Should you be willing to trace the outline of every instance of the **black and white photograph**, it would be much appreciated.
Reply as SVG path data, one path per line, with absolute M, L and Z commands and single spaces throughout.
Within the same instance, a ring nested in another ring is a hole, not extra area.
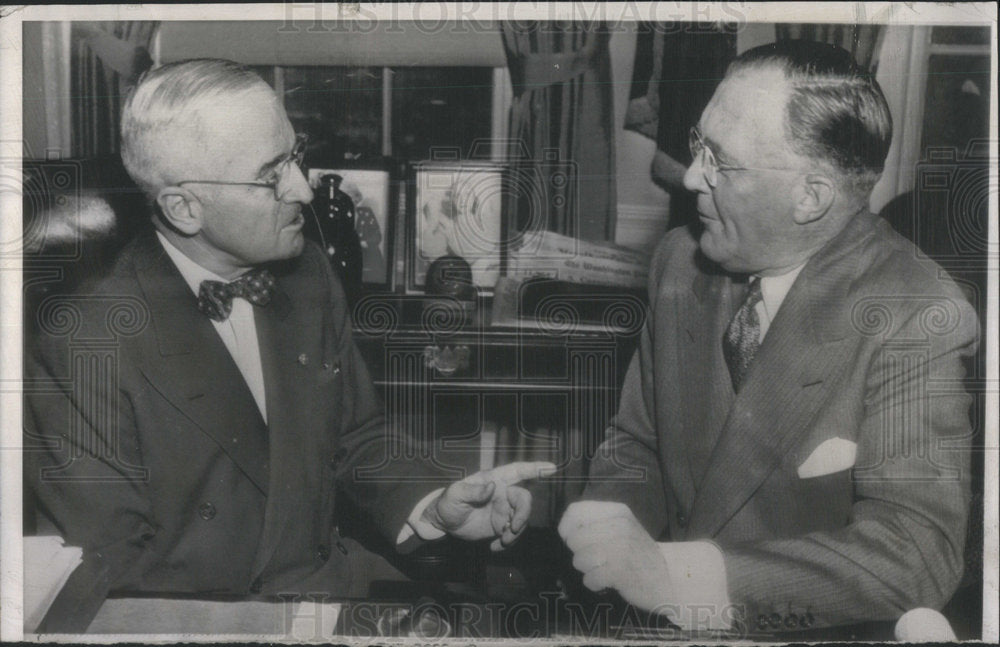
M 997 7 L 986 3 L 285 3 L 274 4 L 25 6 L 0 8 L 0 638 L 33 643 L 516 644 L 995 643 L 1000 635 L 998 551 L 998 301 Z
M 354 243 L 340 241 L 346 234 L 339 228 L 353 229 L 360 252 L 361 282 L 391 290 L 392 248 L 391 229 L 395 223 L 394 203 L 390 180 L 391 169 L 389 164 L 357 164 L 343 170 L 308 167 L 308 178 L 315 195 L 313 204 L 314 226 L 307 224 L 304 230 L 325 249 L 331 258 L 336 257 L 339 249 L 346 249 Z M 345 207 L 342 216 L 336 200 L 342 194 L 351 200 Z
M 492 289 L 499 277 L 503 242 L 503 217 L 505 189 L 509 188 L 504 182 L 504 168 L 498 165 L 471 162 L 454 164 L 429 162 L 416 165 L 413 170 L 414 200 L 408 217 L 412 219 L 413 243 L 411 288 L 420 289 L 427 285 L 427 273 L 432 264 L 443 257 L 457 257 L 468 266 L 472 284 L 480 289 Z

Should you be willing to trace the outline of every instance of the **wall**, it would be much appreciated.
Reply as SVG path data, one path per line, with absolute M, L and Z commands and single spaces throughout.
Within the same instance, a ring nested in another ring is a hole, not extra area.
M 22 136 L 25 143 L 24 150 L 24 157 L 36 159 L 43 157 L 48 144 L 44 106 L 45 94 L 45 78 L 43 66 L 42 33 L 42 22 L 24 22 L 23 26 L 22 77 Z
M 69 23 L 49 21 L 23 22 L 22 79 L 22 136 L 24 144 L 24 156 L 29 159 L 67 158 L 72 156 L 70 131 L 71 125 L 70 100 L 70 69 L 69 58 L 70 44 Z
M 324 65 L 378 66 L 401 65 L 458 65 L 500 67 L 507 65 L 498 27 L 495 23 L 481 22 L 473 27 L 459 23 L 426 24 L 391 22 L 361 24 L 349 31 L 337 27 L 335 22 L 314 24 L 309 21 L 291 24 L 273 21 L 175 21 L 162 23 L 157 52 L 161 63 L 195 57 L 216 57 L 229 58 L 251 65 Z

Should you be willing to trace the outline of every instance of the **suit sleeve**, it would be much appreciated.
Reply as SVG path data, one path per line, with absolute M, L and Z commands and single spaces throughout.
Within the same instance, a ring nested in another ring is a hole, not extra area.
M 61 600 L 64 615 L 56 621 L 69 619 L 84 606 L 95 612 L 110 590 L 136 587 L 144 573 L 160 561 L 156 546 L 157 526 L 148 495 L 146 474 L 138 450 L 131 404 L 127 393 L 118 389 L 106 370 L 127 370 L 124 358 L 118 356 L 110 369 L 105 348 L 75 344 L 72 360 L 67 338 L 42 337 L 37 347 L 26 349 L 24 372 L 24 482 L 39 507 L 56 522 L 67 545 L 83 547 L 83 564 L 77 572 L 86 575 L 84 585 L 75 588 L 86 593 L 75 600 Z M 48 625 L 48 630 L 83 630 L 90 618 L 81 626 Z
M 726 548 L 725 563 L 731 602 L 743 607 L 752 628 L 761 616 L 793 614 L 819 626 L 855 623 L 864 620 L 894 620 L 910 609 L 920 607 L 942 608 L 954 592 L 963 572 L 963 555 L 969 500 L 970 441 L 969 398 L 963 388 L 964 360 L 975 352 L 978 320 L 963 298 L 940 299 L 938 314 L 957 304 L 957 316 L 935 321 L 927 316 L 934 308 L 924 308 L 909 317 L 899 326 L 879 344 L 868 366 L 861 426 L 857 433 L 858 453 L 853 475 L 854 503 L 844 528 L 791 538 L 762 541 Z
M 622 388 L 618 412 L 606 430 L 604 439 L 591 462 L 586 488 L 580 498 L 586 500 L 620 501 L 626 503 L 638 519 L 654 538 L 658 537 L 667 525 L 666 511 L 657 437 L 654 424 L 653 389 L 656 380 L 653 357 L 653 317 L 647 312 L 638 348 L 630 363 Z M 655 307 L 664 256 L 661 247 L 652 264 L 650 284 L 650 303 Z
M 341 491 L 370 516 L 386 539 L 395 544 L 415 506 L 430 492 L 449 483 L 448 475 L 434 464 L 434 444 L 417 442 L 404 431 L 387 427 L 382 405 L 367 367 L 354 342 L 349 309 L 341 286 L 322 254 L 314 254 L 328 285 L 337 349 L 344 386 L 340 431 L 337 443 L 344 457 L 337 475 Z

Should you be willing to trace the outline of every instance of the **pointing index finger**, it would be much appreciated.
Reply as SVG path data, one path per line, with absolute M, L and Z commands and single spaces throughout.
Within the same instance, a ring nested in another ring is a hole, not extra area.
M 513 485 L 525 480 L 539 478 L 552 475 L 557 471 L 557 467 L 553 463 L 545 461 L 538 461 L 536 462 L 514 462 L 494 468 L 492 475 L 493 480 L 501 481 L 508 485 Z

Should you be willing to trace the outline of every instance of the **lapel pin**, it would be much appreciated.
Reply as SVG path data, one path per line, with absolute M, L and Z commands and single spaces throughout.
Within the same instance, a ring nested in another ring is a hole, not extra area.
M 299 364 L 304 366 L 308 364 L 308 357 L 305 353 L 301 353 L 298 357 L 298 360 L 297 360 Z

